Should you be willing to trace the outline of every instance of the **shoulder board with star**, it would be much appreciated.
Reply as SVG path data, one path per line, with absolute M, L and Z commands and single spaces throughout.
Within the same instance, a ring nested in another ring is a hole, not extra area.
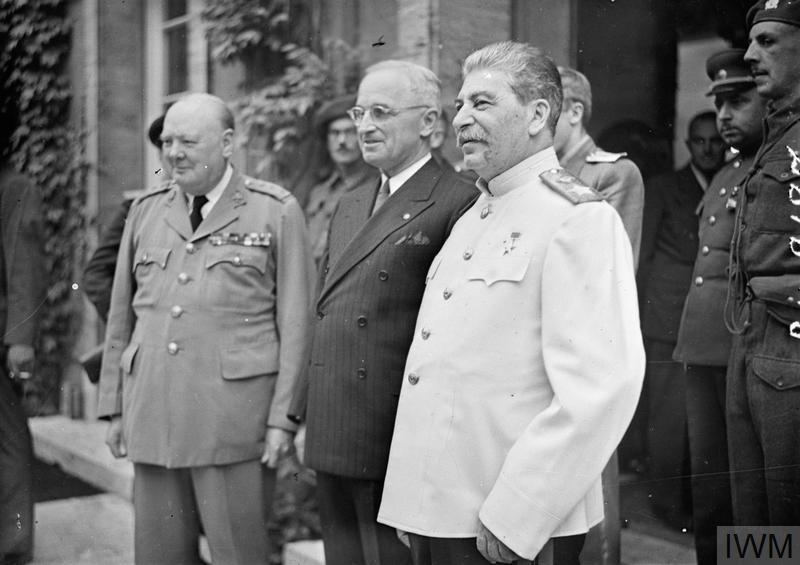
M 612 163 L 616 162 L 622 158 L 627 156 L 627 152 L 613 153 L 604 151 L 600 149 L 596 149 L 586 156 L 585 161 L 588 163 Z
M 540 177 L 546 185 L 575 204 L 596 201 L 602 201 L 603 197 L 596 191 L 565 170 L 563 169 L 550 169 L 540 174 Z
M 244 186 L 251 191 L 266 194 L 282 202 L 286 201 L 293 196 L 291 192 L 276 184 L 266 181 L 249 177 L 245 177 Z

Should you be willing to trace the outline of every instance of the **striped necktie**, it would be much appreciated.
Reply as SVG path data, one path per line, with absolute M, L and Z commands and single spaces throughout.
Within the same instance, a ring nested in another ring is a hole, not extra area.
M 387 178 L 385 182 L 382 184 L 377 193 L 375 202 L 372 211 L 372 215 L 374 215 L 390 196 L 389 183 L 389 178 Z

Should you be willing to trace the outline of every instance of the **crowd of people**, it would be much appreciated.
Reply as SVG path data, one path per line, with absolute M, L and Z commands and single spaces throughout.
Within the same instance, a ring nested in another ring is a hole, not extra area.
M 303 463 L 313 469 L 327 565 L 528 563 L 578 564 L 584 551 L 619 528 L 617 448 L 624 470 L 647 474 L 654 511 L 669 525 L 693 531 L 699 565 L 717 563 L 717 526 L 780 526 L 800 523 L 800 190 L 800 2 L 761 0 L 748 13 L 749 47 L 716 52 L 705 63 L 714 110 L 694 115 L 685 134 L 691 161 L 676 171 L 653 175 L 630 136 L 609 133 L 604 151 L 587 132 L 593 109 L 590 82 L 581 72 L 555 63 L 532 45 L 508 41 L 482 47 L 465 58 L 451 129 L 464 158 L 453 167 L 440 150 L 447 135 L 438 77 L 420 64 L 390 60 L 366 68 L 356 93 L 329 101 L 317 111 L 314 128 L 328 152 L 325 167 L 303 201 L 277 184 L 247 176 L 233 166 L 235 117 L 221 98 L 203 92 L 183 96 L 150 126 L 149 137 L 162 159 L 163 182 L 122 205 L 85 271 L 85 289 L 107 326 L 101 360 L 95 360 L 99 417 L 108 420 L 107 447 L 133 462 L 136 563 L 198 563 L 198 535 L 205 534 L 213 563 L 266 563 L 269 552 L 267 525 L 279 462 L 293 452 L 295 433 L 305 431 Z M 44 295 L 34 255 L 41 252 L 39 195 L 23 176 L 2 173 L 0 275 L 5 343 L 0 421 L 17 441 L 2 444 L 0 546 L 3 565 L 30 561 L 32 530 L 29 476 L 30 439 L 17 392 L 33 366 L 36 315 Z

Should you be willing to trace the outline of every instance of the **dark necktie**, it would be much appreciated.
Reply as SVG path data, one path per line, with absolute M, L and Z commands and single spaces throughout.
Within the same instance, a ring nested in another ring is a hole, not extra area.
M 197 228 L 202 221 L 203 218 L 201 212 L 201 208 L 208 202 L 208 198 L 204 195 L 198 195 L 193 197 L 192 204 L 192 209 L 190 215 L 190 221 L 193 231 L 196 231 Z
M 389 183 L 389 178 L 388 177 L 384 183 L 381 186 L 378 191 L 371 215 L 374 215 L 390 196 Z

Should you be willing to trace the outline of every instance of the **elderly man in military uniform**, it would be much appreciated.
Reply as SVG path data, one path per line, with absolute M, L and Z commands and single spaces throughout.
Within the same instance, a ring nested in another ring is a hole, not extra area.
M 191 94 L 175 103 L 167 112 L 161 137 L 175 183 L 143 195 L 131 207 L 123 236 L 114 280 L 99 391 L 99 416 L 110 419 L 107 442 L 115 457 L 127 456 L 134 464 L 135 558 L 137 563 L 196 563 L 198 534 L 202 525 L 214 563 L 265 563 L 270 555 L 266 526 L 278 459 L 290 449 L 295 426 L 286 416 L 293 384 L 305 367 L 313 271 L 303 214 L 294 197 L 281 187 L 242 176 L 230 163 L 234 141 L 233 116 L 220 98 L 206 94 Z
M 609 153 L 598 148 L 586 128 L 592 114 L 592 97 L 591 86 L 586 76 L 574 69 L 561 66 L 559 70 L 564 94 L 564 99 L 554 138 L 554 146 L 561 165 L 568 171 L 599 192 L 619 213 L 631 242 L 634 264 L 638 262 L 644 203 L 644 184 L 637 166 L 622 153 Z
M 730 268 L 730 298 L 727 319 L 735 335 L 727 376 L 727 415 L 732 484 L 734 523 L 738 525 L 800 525 L 800 64 L 800 3 L 796 0 L 761 0 L 746 14 L 750 41 L 745 57 L 754 76 L 758 93 L 768 100 L 763 140 L 752 166 L 740 189 Z
M 727 293 L 727 267 L 736 209 L 736 199 L 762 139 L 761 123 L 765 113 L 765 102 L 756 91 L 755 82 L 744 59 L 745 49 L 727 49 L 711 55 L 706 64 L 707 73 L 712 82 L 708 95 L 714 97 L 720 136 L 738 153 L 713 178 L 698 208 L 699 222 L 699 246 L 693 273 L 693 283 L 688 292 L 681 319 L 674 359 L 683 363 L 686 374 L 686 402 L 690 452 L 693 528 L 698 565 L 713 565 L 717 564 L 716 541 L 716 526 L 731 526 L 732 518 L 725 410 L 726 372 L 732 336 L 725 327 L 723 311 Z

